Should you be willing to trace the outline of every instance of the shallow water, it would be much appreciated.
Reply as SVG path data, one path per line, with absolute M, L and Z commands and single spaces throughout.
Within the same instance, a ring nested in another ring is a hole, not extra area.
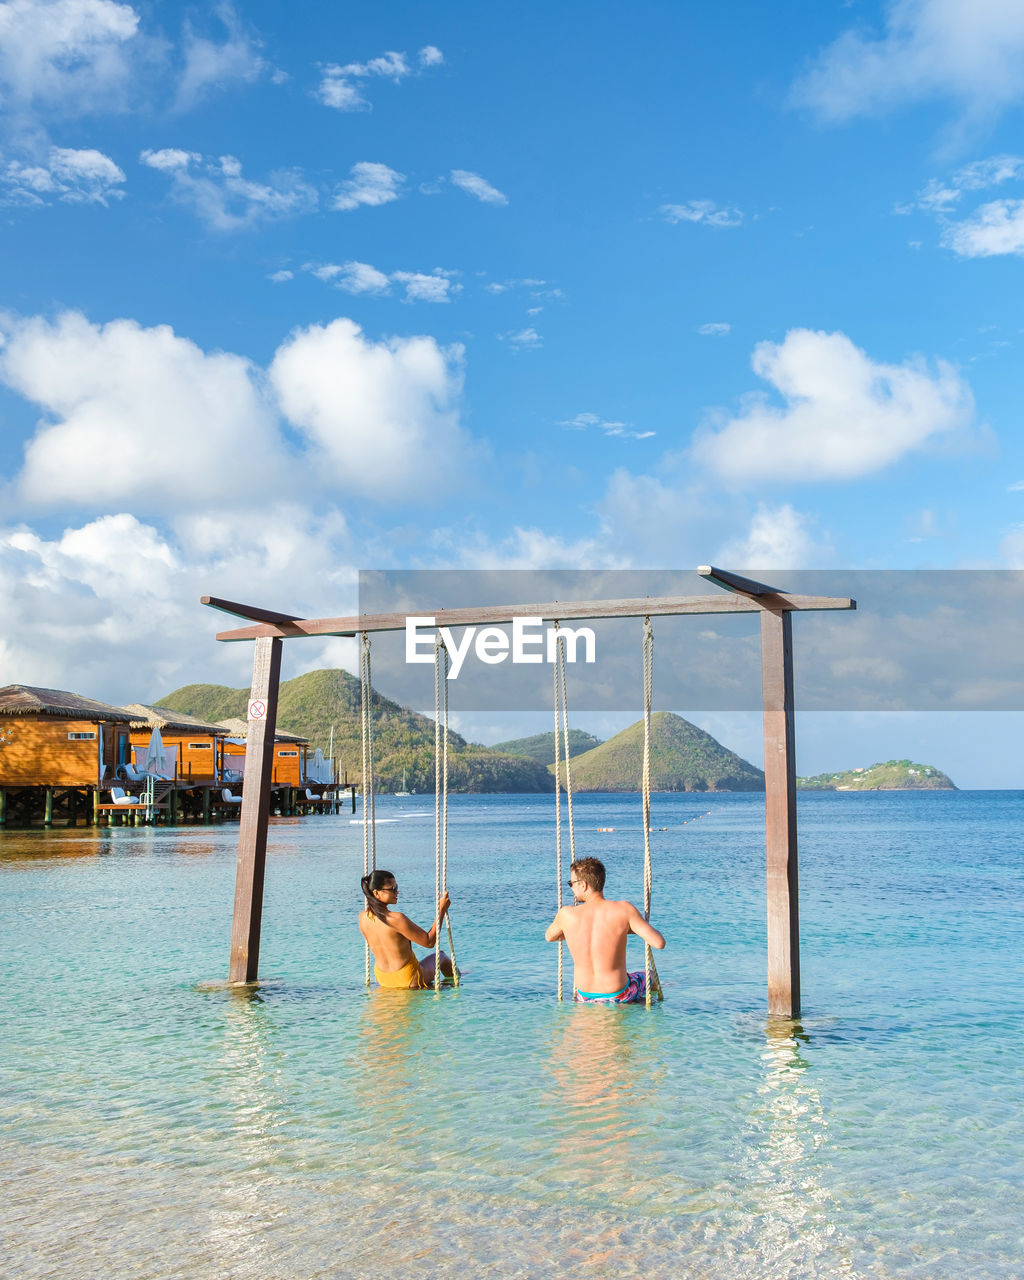
M 654 796 L 655 921 L 670 939 L 658 961 L 667 1001 L 653 1010 L 584 1008 L 555 1000 L 555 950 L 541 940 L 554 909 L 553 804 L 538 797 L 453 797 L 449 866 L 457 953 L 466 978 L 457 993 L 365 992 L 361 941 L 355 931 L 362 832 L 343 815 L 275 820 L 271 832 L 259 991 L 247 994 L 214 985 L 225 977 L 238 827 L 0 833 L 3 1178 L 6 1191 L 0 1248 L 11 1276 L 296 1280 L 325 1276 L 377 1277 L 403 1267 L 421 1276 L 729 1278 L 892 1277 L 1003 1279 L 1024 1275 L 1024 1122 L 1021 1118 L 1023 793 L 804 795 L 800 803 L 804 1017 L 797 1025 L 764 1017 L 763 797 Z M 377 861 L 400 875 L 403 909 L 428 922 L 433 878 L 433 800 L 381 798 Z M 605 858 L 613 894 L 641 898 L 640 804 L 635 797 L 579 796 L 576 851 Z

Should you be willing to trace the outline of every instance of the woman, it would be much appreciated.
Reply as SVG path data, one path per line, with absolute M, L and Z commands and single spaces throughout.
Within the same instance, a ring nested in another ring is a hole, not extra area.
M 436 958 L 432 953 L 419 962 L 412 949 L 412 943 L 427 948 L 434 948 L 438 930 L 450 906 L 449 894 L 444 893 L 439 902 L 437 916 L 429 931 L 422 929 L 401 912 L 391 909 L 398 901 L 398 885 L 393 873 L 379 869 L 361 878 L 361 885 L 367 904 L 359 917 L 359 928 L 375 959 L 374 972 L 380 987 L 414 989 L 426 989 L 434 984 Z M 452 965 L 448 955 L 440 952 L 441 973 L 446 977 L 452 977 Z

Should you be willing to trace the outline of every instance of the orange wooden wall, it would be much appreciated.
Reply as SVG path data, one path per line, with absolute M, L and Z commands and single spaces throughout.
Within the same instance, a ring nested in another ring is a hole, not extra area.
M 3 716 L 0 720 L 0 729 L 11 735 L 11 740 L 0 746 L 0 786 L 74 786 L 97 785 L 100 778 L 99 749 L 99 727 L 96 722 L 53 717 Z M 106 724 L 103 732 L 106 763 L 112 764 L 115 757 L 118 725 Z M 69 740 L 68 733 L 95 733 L 95 739 Z
M 197 781 L 208 781 L 214 778 L 220 752 L 217 739 L 212 735 L 195 732 L 187 734 L 161 730 L 161 734 L 168 757 L 168 775 L 172 768 L 172 756 L 177 755 L 178 778 L 186 779 L 190 778 Z M 152 729 L 131 731 L 132 748 L 144 752 L 150 740 Z
M 279 742 L 274 745 L 274 759 L 272 775 L 273 785 L 287 785 L 296 786 L 303 785 L 306 746 L 302 744 Z M 225 762 L 228 768 L 241 766 L 236 762 L 245 755 L 245 743 L 225 742 Z

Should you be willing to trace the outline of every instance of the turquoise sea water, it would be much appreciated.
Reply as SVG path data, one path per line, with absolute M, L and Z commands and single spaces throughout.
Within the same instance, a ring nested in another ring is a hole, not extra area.
M 799 1023 L 769 1022 L 764 1011 L 763 796 L 654 796 L 655 921 L 670 941 L 658 959 L 667 1001 L 653 1010 L 585 1008 L 555 1001 L 555 950 L 541 939 L 554 910 L 553 802 L 534 797 L 454 797 L 451 806 L 450 869 L 456 951 L 466 977 L 458 993 L 365 992 L 361 942 L 355 930 L 362 833 L 344 814 L 272 822 L 260 970 L 266 981 L 254 995 L 209 985 L 225 978 L 238 827 L 0 832 L 2 1182 L 0 1255 L 10 1276 L 297 1280 L 336 1276 L 756 1278 L 846 1277 L 999 1280 L 1024 1275 L 1024 964 L 1024 792 L 805 794 L 800 803 L 804 1015 Z M 399 874 L 404 910 L 429 924 L 433 878 L 433 798 L 379 800 L 378 862 Z M 612 895 L 641 898 L 641 837 L 637 797 L 579 796 L 576 849 L 606 859 Z

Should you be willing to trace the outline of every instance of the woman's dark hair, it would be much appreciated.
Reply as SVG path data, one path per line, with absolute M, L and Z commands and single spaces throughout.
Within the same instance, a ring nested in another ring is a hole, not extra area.
M 387 921 L 388 910 L 384 903 L 374 896 L 374 890 L 388 888 L 396 884 L 396 878 L 392 872 L 381 869 L 377 869 L 361 878 L 361 887 L 366 900 L 366 907 L 369 912 L 382 921 Z

